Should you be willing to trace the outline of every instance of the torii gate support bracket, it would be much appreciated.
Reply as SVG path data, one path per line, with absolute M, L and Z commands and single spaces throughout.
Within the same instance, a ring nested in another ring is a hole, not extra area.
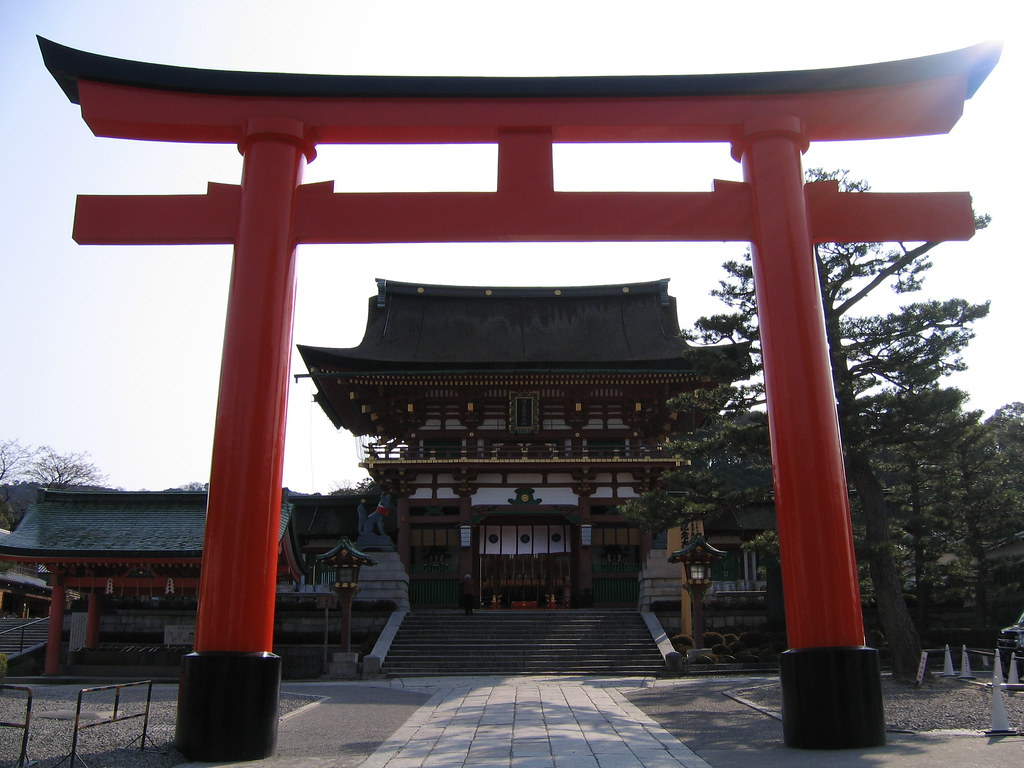
M 751 241 L 767 390 L 789 644 L 782 660 L 784 739 L 789 746 L 813 748 L 864 747 L 885 743 L 877 652 L 865 646 L 846 485 L 812 243 L 834 241 L 928 241 L 970 238 L 974 220 L 967 194 L 843 194 L 833 184 L 803 184 L 801 156 L 812 141 L 916 136 L 948 132 L 998 59 L 999 47 L 987 45 L 916 59 L 826 70 L 706 76 L 562 78 L 352 77 L 211 71 L 162 66 L 102 57 L 39 40 L 46 65 L 97 136 L 163 141 L 236 143 L 245 159 L 241 186 L 211 185 L 207 195 L 80 197 L 73 236 L 88 244 L 233 243 L 234 256 L 213 455 L 195 651 L 183 661 L 176 744 L 192 760 L 246 760 L 269 756 L 275 749 L 280 660 L 271 653 L 277 540 L 294 281 L 294 251 L 297 243 L 724 240 Z M 496 193 L 335 194 L 330 184 L 301 185 L 301 171 L 319 143 L 483 143 L 500 146 Z M 567 193 L 553 190 L 551 156 L 553 142 L 721 142 L 730 144 L 745 173 L 743 183 L 719 183 L 709 193 Z

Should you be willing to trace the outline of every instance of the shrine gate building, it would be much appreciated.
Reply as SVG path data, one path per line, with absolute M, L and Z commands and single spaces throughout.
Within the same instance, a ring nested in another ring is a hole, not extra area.
M 440 286 L 378 280 L 378 294 L 370 299 L 363 342 L 350 350 L 299 346 L 317 390 L 315 399 L 334 424 L 362 438 L 362 465 L 394 500 L 398 553 L 409 577 L 411 606 L 456 605 L 461 577 L 471 572 L 487 607 L 636 606 L 651 539 L 618 513 L 617 504 L 658 487 L 685 460 L 666 449 L 670 436 L 696 428 L 700 414 L 673 411 L 667 403 L 673 396 L 713 385 L 699 364 L 722 351 L 690 346 L 683 340 L 667 280 L 606 286 L 529 288 Z

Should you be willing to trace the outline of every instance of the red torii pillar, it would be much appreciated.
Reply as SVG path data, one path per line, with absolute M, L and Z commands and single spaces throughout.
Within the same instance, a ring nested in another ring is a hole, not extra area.
M 768 401 L 789 642 L 782 666 L 785 743 L 800 747 L 861 747 L 885 742 L 877 653 L 865 646 L 844 472 L 812 242 L 967 239 L 973 234 L 973 216 L 967 194 L 841 194 L 834 183 L 803 184 L 800 157 L 810 142 L 948 133 L 998 58 L 998 47 L 982 46 L 918 59 L 828 70 L 734 75 L 596 78 L 390 78 L 290 75 L 183 69 L 96 56 L 40 40 L 46 65 L 97 136 L 237 144 L 245 157 L 242 186 L 211 185 L 207 195 L 79 197 L 74 236 L 80 244 L 234 243 L 234 260 L 218 410 L 195 651 L 183 663 L 176 742 L 193 760 L 241 760 L 268 756 L 275 749 L 280 660 L 272 654 L 275 543 L 277 533 L 296 244 L 305 243 L 544 241 L 738 240 L 752 242 Z M 333 194 L 332 184 L 300 185 L 301 168 L 318 143 L 483 143 L 499 144 L 497 193 Z M 551 143 L 652 141 L 729 142 L 744 168 L 744 183 L 717 183 L 711 193 L 565 193 L 552 190 Z

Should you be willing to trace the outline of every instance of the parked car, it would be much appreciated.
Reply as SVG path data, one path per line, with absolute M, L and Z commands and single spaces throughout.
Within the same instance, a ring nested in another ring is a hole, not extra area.
M 1009 653 L 1012 652 L 1020 655 L 1024 655 L 1024 614 L 1023 612 L 1016 622 L 1016 623 L 1001 630 L 997 643 L 999 650 Z

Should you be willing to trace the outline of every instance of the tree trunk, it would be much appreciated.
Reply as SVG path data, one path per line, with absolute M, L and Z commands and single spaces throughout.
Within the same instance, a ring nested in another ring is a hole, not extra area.
M 928 615 L 931 585 L 926 574 L 925 545 L 923 537 L 922 512 L 922 506 L 920 496 L 920 483 L 914 472 L 910 483 L 911 489 L 911 502 L 910 523 L 906 528 L 913 538 L 915 598 L 916 598 L 915 615 L 915 625 L 919 634 L 926 631 L 928 624 Z
M 915 680 L 921 652 L 920 639 L 903 596 L 903 582 L 894 557 L 888 510 L 881 486 L 867 458 L 858 452 L 847 452 L 847 469 L 850 481 L 858 494 L 864 515 L 870 572 L 878 610 L 878 617 L 891 652 L 894 678 L 904 680 Z

